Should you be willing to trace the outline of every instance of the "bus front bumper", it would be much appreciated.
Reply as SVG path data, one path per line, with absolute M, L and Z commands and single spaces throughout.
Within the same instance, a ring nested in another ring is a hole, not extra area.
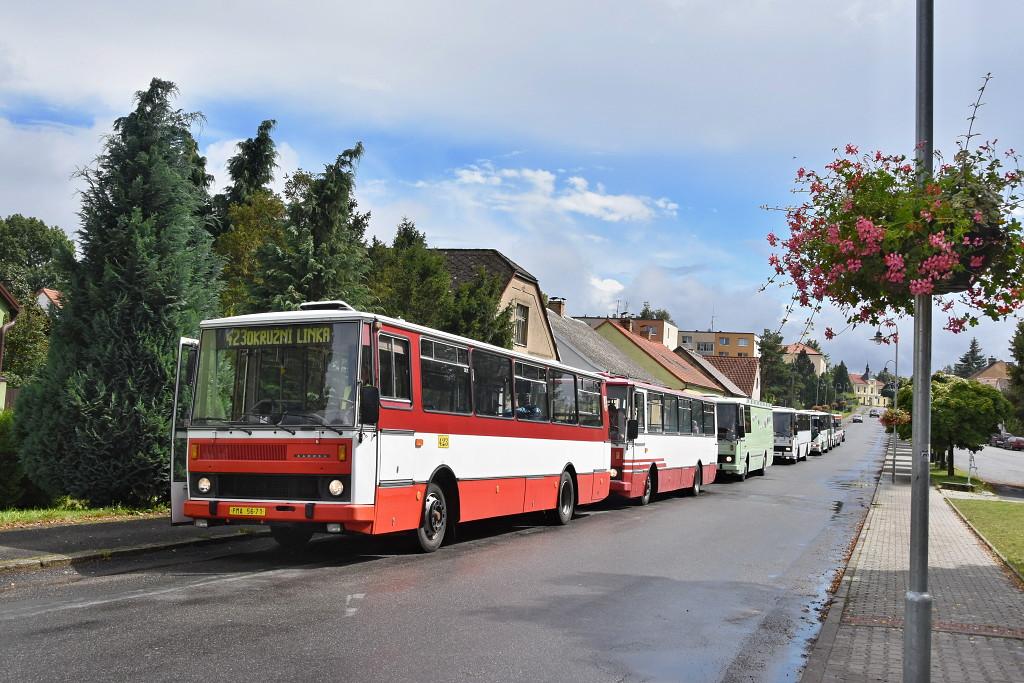
M 300 523 L 324 524 L 329 523 L 341 523 L 348 532 L 371 533 L 375 517 L 374 505 L 367 505 L 303 501 L 241 501 L 190 499 L 184 503 L 184 513 L 189 517 L 223 522 L 233 524 Z

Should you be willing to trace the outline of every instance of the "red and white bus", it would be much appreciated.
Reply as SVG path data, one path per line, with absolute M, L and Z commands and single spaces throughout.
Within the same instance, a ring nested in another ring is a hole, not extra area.
M 713 399 L 625 378 L 609 377 L 606 382 L 613 471 L 611 491 L 620 496 L 635 499 L 642 505 L 648 504 L 655 493 L 685 489 L 699 495 L 701 487 L 714 481 L 717 469 L 718 447 L 716 429 L 716 411 Z
M 200 340 L 182 340 L 175 399 L 176 440 L 172 448 L 172 521 L 206 525 L 226 523 L 268 524 L 281 545 L 300 547 L 317 531 L 377 534 L 414 530 L 423 551 L 436 550 L 454 523 L 534 511 L 552 511 L 552 520 L 565 525 L 572 517 L 576 506 L 602 500 L 609 492 L 611 466 L 603 376 L 383 316 L 355 311 L 342 302 L 320 302 L 296 311 L 239 316 L 202 322 Z

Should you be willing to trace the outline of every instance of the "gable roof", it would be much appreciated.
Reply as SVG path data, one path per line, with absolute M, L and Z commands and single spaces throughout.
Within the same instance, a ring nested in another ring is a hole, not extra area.
M 694 385 L 699 387 L 716 391 L 728 391 L 725 386 L 710 373 L 704 371 L 658 342 L 651 341 L 642 336 L 628 330 L 617 320 L 609 319 L 597 326 L 598 330 L 605 325 L 610 325 L 647 355 L 654 360 L 673 376 L 687 385 Z
M 475 279 L 480 268 L 500 278 L 506 287 L 514 275 L 533 283 L 538 283 L 537 278 L 496 249 L 451 249 L 441 248 L 433 250 L 445 256 L 447 267 L 456 285 Z
M 50 302 L 58 308 L 62 308 L 61 292 L 58 290 L 43 287 L 35 293 L 37 298 L 41 294 L 45 295 Z
M 848 373 L 848 376 L 852 384 L 866 384 L 866 382 L 861 374 Z
M 701 369 L 716 380 L 725 388 L 726 392 L 735 396 L 744 396 L 743 390 L 724 373 L 709 361 L 709 357 L 682 346 L 675 348 L 675 353 L 679 355 Z
M 0 281 L 0 299 L 4 300 L 15 315 L 20 311 L 21 307 L 17 300 Z
M 802 351 L 804 351 L 809 355 L 822 355 L 821 353 L 808 345 L 800 342 L 790 344 L 785 347 L 785 354 L 798 354 Z
M 998 379 L 1009 379 L 1009 369 L 1012 365 L 1004 361 L 998 360 L 975 372 L 968 377 L 968 379 L 977 380 L 981 378 Z
M 705 360 L 720 371 L 748 397 L 752 396 L 759 374 L 759 359 L 755 357 L 741 357 L 707 356 Z
M 547 317 L 561 354 L 574 354 L 592 365 L 593 369 L 649 382 L 658 382 L 645 369 L 619 350 L 614 344 L 599 334 L 586 322 L 558 314 L 550 310 L 546 310 Z M 562 358 L 563 362 L 568 362 L 568 358 Z

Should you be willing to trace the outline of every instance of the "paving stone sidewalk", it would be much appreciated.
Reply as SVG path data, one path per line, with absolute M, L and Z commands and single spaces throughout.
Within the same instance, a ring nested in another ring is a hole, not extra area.
M 1017 582 L 949 506 L 940 492 L 930 489 L 929 590 L 933 597 L 932 681 L 1006 683 L 1024 680 L 1024 594 Z M 898 681 L 902 679 L 902 637 L 903 603 L 908 577 L 911 486 L 901 480 L 894 484 L 884 475 L 845 575 L 846 600 L 836 602 L 831 610 L 841 610 L 837 631 L 823 628 L 803 681 Z

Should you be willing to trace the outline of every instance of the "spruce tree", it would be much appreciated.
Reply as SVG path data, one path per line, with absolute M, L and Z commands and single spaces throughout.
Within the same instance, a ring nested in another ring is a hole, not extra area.
M 852 384 L 849 377 L 848 369 L 844 361 L 842 361 L 834 368 L 834 381 L 840 393 L 848 393 L 852 391 Z
M 189 128 L 199 117 L 174 108 L 175 85 L 155 78 L 147 91 L 137 93 L 135 111 L 117 120 L 94 166 L 81 173 L 87 184 L 82 203 L 81 258 L 72 271 L 64 309 L 56 316 L 46 368 L 20 395 L 16 412 L 22 463 L 30 478 L 51 493 L 67 493 L 95 504 L 145 504 L 167 495 L 169 427 L 177 338 L 197 332 L 199 320 L 216 310 L 219 265 L 203 220 L 209 207 L 205 166 Z
M 978 371 L 985 368 L 988 364 L 987 359 L 982 350 L 979 343 L 976 338 L 972 338 L 970 342 L 968 350 L 962 355 L 957 363 L 954 367 L 954 374 L 961 377 L 966 378 Z
M 781 334 L 765 328 L 759 343 L 760 353 L 761 388 L 763 400 L 778 404 L 788 404 L 794 400 L 791 394 L 793 373 L 792 366 L 785 362 Z
M 281 244 L 266 244 L 257 254 L 263 269 L 262 281 L 253 284 L 252 298 L 256 310 L 289 310 L 306 301 L 342 299 L 358 309 L 370 305 L 370 294 L 365 282 L 369 264 L 364 236 L 370 213 L 360 213 L 354 197 L 355 167 L 363 152 L 362 143 L 354 147 L 343 152 L 319 174 L 298 171 L 290 178 L 286 188 L 286 220 Z
M 816 397 L 816 389 L 818 381 L 818 377 L 815 372 L 813 364 L 805 350 L 801 350 L 797 356 L 793 364 L 793 369 L 797 390 L 799 392 L 800 400 L 804 407 L 808 408 L 815 405 Z
M 1008 365 L 1009 385 L 1006 393 L 1013 409 L 1013 415 L 1015 423 L 1013 427 L 1018 434 L 1024 426 L 1024 319 L 1017 324 L 1015 333 L 1011 340 L 1010 352 L 1013 362 Z
M 500 301 L 504 286 L 497 276 L 490 274 L 480 267 L 471 281 L 461 283 L 455 290 L 451 313 L 447 322 L 442 328 L 446 331 L 497 346 L 511 349 L 513 334 L 512 322 L 513 310 L 512 304 L 501 309 Z

